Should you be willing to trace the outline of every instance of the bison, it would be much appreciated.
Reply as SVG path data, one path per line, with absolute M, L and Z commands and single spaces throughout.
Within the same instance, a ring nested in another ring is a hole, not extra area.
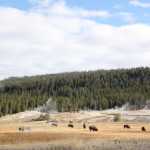
M 21 132 L 27 131 L 31 131 L 31 128 L 29 127 L 20 127 L 17 129 Z
M 95 132 L 99 131 L 98 130 L 98 128 L 96 126 L 92 125 L 93 126 L 89 126 L 89 130 Z
M 23 132 L 24 131 L 24 127 L 20 127 L 17 129 L 21 132 Z
M 129 125 L 125 124 L 124 127 L 125 128 L 130 129 L 131 127 Z
M 68 127 L 73 128 L 74 128 L 74 125 L 72 124 L 68 124 Z
M 51 126 L 57 127 L 59 125 L 56 123 L 52 123 Z
M 86 129 L 86 125 L 87 124 L 83 123 L 83 128 Z
M 146 132 L 146 128 L 143 126 L 142 128 L 141 126 L 141 131 Z

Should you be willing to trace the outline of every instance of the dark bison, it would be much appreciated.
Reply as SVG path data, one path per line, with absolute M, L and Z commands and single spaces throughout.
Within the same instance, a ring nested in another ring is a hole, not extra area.
M 129 125 L 125 124 L 124 127 L 125 128 L 130 129 L 131 127 Z
M 52 123 L 51 126 L 53 126 L 57 127 L 59 125 L 56 123 Z
M 29 127 L 20 127 L 17 129 L 21 132 L 27 131 L 31 131 L 31 128 Z
M 86 129 L 86 125 L 87 124 L 83 123 L 83 128 Z
M 74 125 L 72 124 L 68 124 L 68 127 L 73 128 L 74 128 Z
M 21 132 L 23 132 L 24 131 L 24 127 L 20 127 L 17 129 Z
M 92 125 L 93 126 L 89 126 L 89 130 L 95 132 L 99 131 L 98 130 L 98 128 L 96 126 Z
M 146 128 L 143 126 L 142 128 L 141 126 L 141 131 L 146 132 Z

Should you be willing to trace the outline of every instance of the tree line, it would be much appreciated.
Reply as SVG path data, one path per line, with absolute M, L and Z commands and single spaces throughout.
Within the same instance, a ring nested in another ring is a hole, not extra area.
M 22 78 L 14 77 L 10 78 L 0 81 L 0 116 L 10 114 L 32 109 L 39 106 L 45 104 L 47 100 L 51 97 L 56 103 L 57 109 L 60 112 L 70 111 L 89 110 L 101 110 L 110 108 L 119 107 L 128 102 L 129 103 L 136 106 L 138 108 L 142 107 L 150 98 L 150 68 L 146 67 L 147 68 L 139 68 L 126 69 L 106 70 L 102 70 L 83 72 L 76 72 L 56 74 L 45 75 L 26 77 L 20 77 Z

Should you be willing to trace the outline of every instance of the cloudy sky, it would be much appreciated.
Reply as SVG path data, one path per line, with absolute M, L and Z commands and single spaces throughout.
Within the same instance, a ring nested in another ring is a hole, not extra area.
M 19 76 L 61 72 L 76 71 L 101 69 L 122 68 L 128 68 L 142 66 L 150 66 L 150 0 L 0 0 L 0 80 L 12 76 Z

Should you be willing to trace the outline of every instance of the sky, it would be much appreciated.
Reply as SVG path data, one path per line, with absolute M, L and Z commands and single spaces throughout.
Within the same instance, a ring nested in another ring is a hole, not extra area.
M 150 1 L 148 0 L 0 0 L 0 80 L 3 79 L 14 76 L 27 76 L 41 74 L 46 74 L 77 71 L 84 71 L 102 69 L 133 68 L 131 67 L 150 67 Z

